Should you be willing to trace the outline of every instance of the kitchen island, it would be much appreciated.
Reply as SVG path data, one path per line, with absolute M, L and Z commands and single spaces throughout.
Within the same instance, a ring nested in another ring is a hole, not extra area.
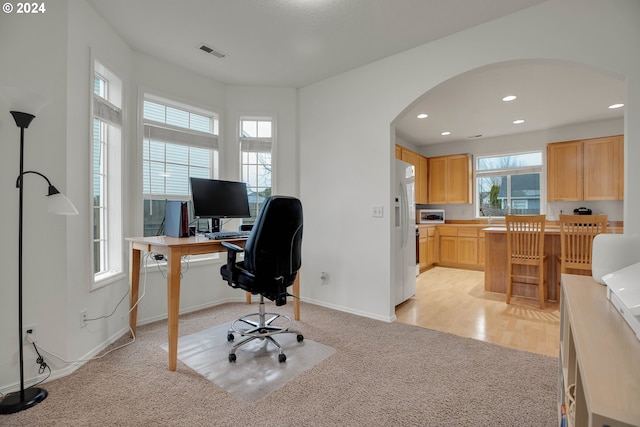
M 508 281 L 508 259 L 506 226 L 495 226 L 485 228 L 485 263 L 484 290 L 488 291 L 506 294 Z M 547 263 L 545 300 L 559 301 L 559 275 L 560 265 L 558 261 L 561 254 L 560 229 L 557 224 L 551 225 L 547 224 L 545 231 L 544 251 L 547 256 Z M 537 287 L 518 283 L 514 283 L 512 296 L 537 299 Z M 515 269 L 521 269 L 519 274 L 535 274 L 535 267 L 517 265 Z M 607 229 L 607 233 L 622 233 L 622 227 L 611 227 Z M 591 273 L 577 270 L 571 270 L 567 273 L 587 275 Z

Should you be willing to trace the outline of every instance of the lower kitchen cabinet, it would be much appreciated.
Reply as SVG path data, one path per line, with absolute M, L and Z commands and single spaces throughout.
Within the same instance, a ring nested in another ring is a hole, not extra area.
M 419 264 L 420 272 L 424 271 L 430 268 L 436 263 L 436 226 L 431 226 L 421 225 L 419 228 L 419 238 L 418 242 Z
M 483 269 L 484 259 L 484 247 L 480 248 L 480 244 L 484 245 L 484 232 L 481 230 L 487 225 L 450 225 L 446 224 L 437 226 L 438 240 L 438 253 L 437 264 L 441 266 L 479 270 Z

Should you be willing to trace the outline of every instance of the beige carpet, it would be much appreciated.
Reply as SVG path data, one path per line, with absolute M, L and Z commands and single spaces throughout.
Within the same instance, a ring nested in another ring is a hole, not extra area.
M 279 350 L 265 340 L 254 340 L 240 347 L 236 352 L 237 361 L 233 363 L 228 362 L 228 351 L 234 344 L 245 338 L 236 335 L 236 341 L 227 342 L 227 333 L 231 325 L 230 322 L 225 324 L 179 338 L 178 347 L 178 359 L 200 374 L 245 403 L 254 403 L 276 390 L 301 373 L 311 368 L 334 353 L 335 349 L 321 344 L 309 339 L 297 343 L 296 334 L 289 333 L 273 336 L 282 347 L 286 355 L 286 360 L 283 364 L 278 361 Z M 169 346 L 163 343 L 162 347 L 166 352 Z
M 68 377 L 45 384 L 50 396 L 39 405 L 21 413 L 0 416 L 0 425 L 13 426 L 551 426 L 557 425 L 557 359 L 502 347 L 470 339 L 399 323 L 390 324 L 302 303 L 301 320 L 294 325 L 309 339 L 335 349 L 334 354 L 294 378 L 256 403 L 244 403 L 179 361 L 175 373 L 167 370 L 167 353 L 159 347 L 166 342 L 166 321 L 139 327 L 136 343 L 99 360 L 90 362 Z M 186 336 L 230 321 L 249 311 L 245 304 L 227 304 L 180 317 L 180 335 Z M 292 304 L 287 304 L 282 311 L 291 316 Z

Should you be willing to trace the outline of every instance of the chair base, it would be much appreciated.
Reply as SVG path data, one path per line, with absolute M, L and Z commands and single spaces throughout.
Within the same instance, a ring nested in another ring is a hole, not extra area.
M 228 331 L 227 338 L 229 342 L 234 341 L 236 334 L 246 338 L 235 345 L 230 349 L 228 358 L 229 362 L 236 362 L 236 350 L 245 344 L 257 339 L 266 340 L 277 348 L 279 352 L 278 359 L 281 363 L 286 361 L 286 356 L 281 346 L 272 336 L 285 333 L 291 333 L 296 334 L 298 342 L 303 342 L 304 336 L 298 331 L 289 329 L 292 322 L 290 317 L 282 314 L 276 313 L 265 312 L 264 296 L 260 296 L 259 312 L 247 315 L 235 320 Z

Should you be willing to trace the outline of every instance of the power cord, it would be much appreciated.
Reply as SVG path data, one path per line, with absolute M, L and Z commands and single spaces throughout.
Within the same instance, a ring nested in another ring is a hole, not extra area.
M 129 325 L 129 330 L 132 336 L 132 340 L 112 349 L 107 351 L 102 355 L 89 358 L 85 359 L 80 359 L 71 361 L 67 360 L 55 353 L 41 346 L 40 345 L 40 349 L 44 352 L 67 364 L 74 364 L 82 362 L 86 362 L 94 360 L 98 360 L 103 358 L 109 354 L 115 351 L 130 345 L 134 343 L 136 339 L 135 334 Z M 38 352 L 39 357 L 38 361 L 42 358 Z M 48 368 L 48 367 L 45 363 L 45 367 Z M 31 342 L 34 344 L 35 348 L 35 342 Z M 36 350 L 37 353 L 37 347 Z M 42 369 L 42 363 L 41 366 Z
M 143 283 L 142 293 L 137 300 L 129 310 L 126 314 L 120 317 L 122 318 L 128 316 L 137 306 L 146 294 L 147 274 L 146 265 L 145 261 L 145 273 Z M 120 300 L 110 314 L 93 318 L 86 318 L 85 320 L 86 322 L 109 318 L 116 312 L 120 305 L 125 299 L 129 294 L 129 289 Z M 145 258 L 150 258 L 154 256 L 154 254 L 148 253 L 145 256 Z
M 145 256 L 148 257 L 156 261 L 156 265 L 158 270 L 164 279 L 168 278 L 163 270 L 162 270 L 160 261 L 166 261 L 166 257 L 161 254 L 156 254 L 150 253 Z M 181 269 L 180 274 L 180 279 L 184 278 L 184 274 L 188 272 L 190 267 L 190 255 L 186 255 L 181 258 L 181 262 L 185 264 L 186 269 Z M 145 261 L 145 276 L 146 274 L 146 269 L 147 265 Z
M 40 353 L 33 337 L 32 333 L 27 333 L 25 339 L 28 342 L 32 344 L 37 355 L 36 363 L 39 364 L 38 375 L 42 375 L 46 371 L 48 371 L 47 375 L 39 381 L 29 386 L 30 387 L 34 387 L 44 382 L 51 376 L 52 372 L 50 367 L 45 361 L 43 357 Z

